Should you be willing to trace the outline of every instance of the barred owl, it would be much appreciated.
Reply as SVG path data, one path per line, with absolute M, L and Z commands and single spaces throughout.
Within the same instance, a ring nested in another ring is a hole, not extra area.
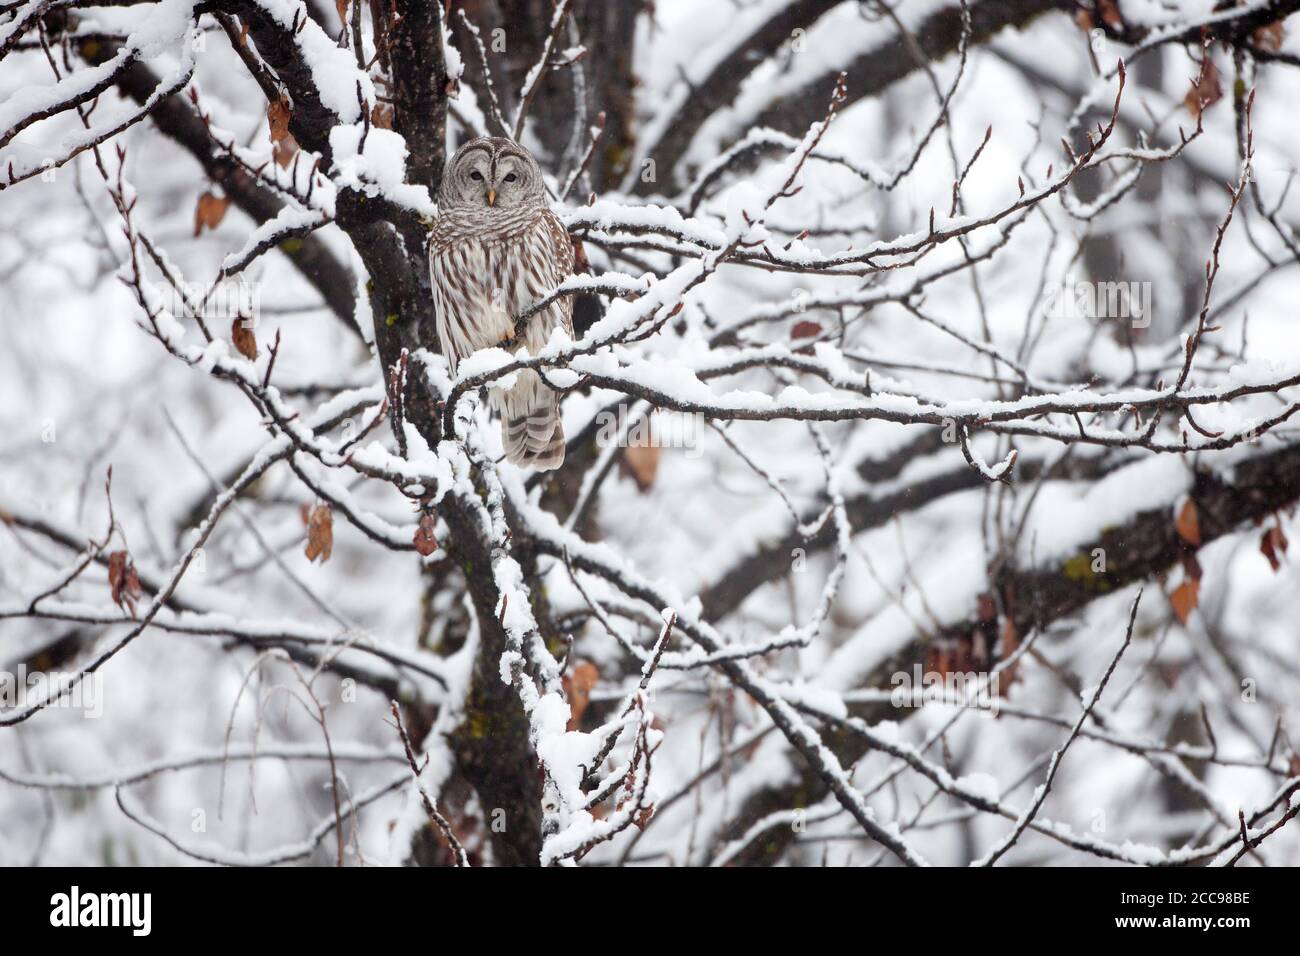
M 478 349 L 505 344 L 513 334 L 513 318 L 569 276 L 575 255 L 567 231 L 546 204 L 541 168 L 528 152 L 507 138 L 479 137 L 464 144 L 447 164 L 438 194 L 438 215 L 430 239 L 429 256 L 438 336 L 454 375 L 459 362 Z M 558 397 L 533 370 L 523 370 L 509 389 L 491 389 L 490 404 L 501 417 L 503 444 L 509 461 L 541 470 L 557 469 L 563 460 L 565 448 Z M 572 299 L 562 296 L 530 320 L 520 342 L 535 356 L 559 324 L 572 334 Z

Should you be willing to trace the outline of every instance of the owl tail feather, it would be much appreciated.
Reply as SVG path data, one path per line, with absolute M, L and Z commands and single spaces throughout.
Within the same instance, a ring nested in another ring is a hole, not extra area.
M 565 452 L 565 442 L 558 395 L 538 382 L 530 388 L 531 383 L 522 383 L 511 390 L 502 410 L 502 439 L 508 460 L 517 466 L 534 468 L 539 471 L 554 470 L 562 464 Z

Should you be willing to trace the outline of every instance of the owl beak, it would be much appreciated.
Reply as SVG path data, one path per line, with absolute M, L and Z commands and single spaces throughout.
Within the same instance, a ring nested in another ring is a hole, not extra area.
M 495 189 L 489 188 L 486 194 L 487 202 L 489 206 L 494 206 L 497 193 Z

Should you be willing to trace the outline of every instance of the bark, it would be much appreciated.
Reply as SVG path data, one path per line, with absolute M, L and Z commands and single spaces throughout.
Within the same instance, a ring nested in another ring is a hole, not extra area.
M 392 89 L 394 113 L 394 129 L 404 137 L 408 146 L 407 181 L 428 187 L 431 196 L 435 198 L 446 156 L 447 75 L 442 40 L 439 0 L 410 0 L 403 5 L 402 15 L 391 35 Z

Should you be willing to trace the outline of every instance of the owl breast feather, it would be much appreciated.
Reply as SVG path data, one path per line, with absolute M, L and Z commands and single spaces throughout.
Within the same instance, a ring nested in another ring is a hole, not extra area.
M 460 361 L 479 349 L 494 346 L 511 347 L 506 341 L 514 330 L 514 318 L 544 296 L 568 275 L 573 253 L 562 228 L 546 210 L 515 235 L 474 235 L 471 229 L 453 229 L 450 223 L 438 223 L 430 251 L 431 279 L 439 340 L 454 373 Z M 570 300 L 562 297 L 529 320 L 521 340 L 512 347 L 524 346 L 534 355 L 546 343 L 557 323 L 569 327 Z M 557 237 L 566 239 L 557 249 Z

